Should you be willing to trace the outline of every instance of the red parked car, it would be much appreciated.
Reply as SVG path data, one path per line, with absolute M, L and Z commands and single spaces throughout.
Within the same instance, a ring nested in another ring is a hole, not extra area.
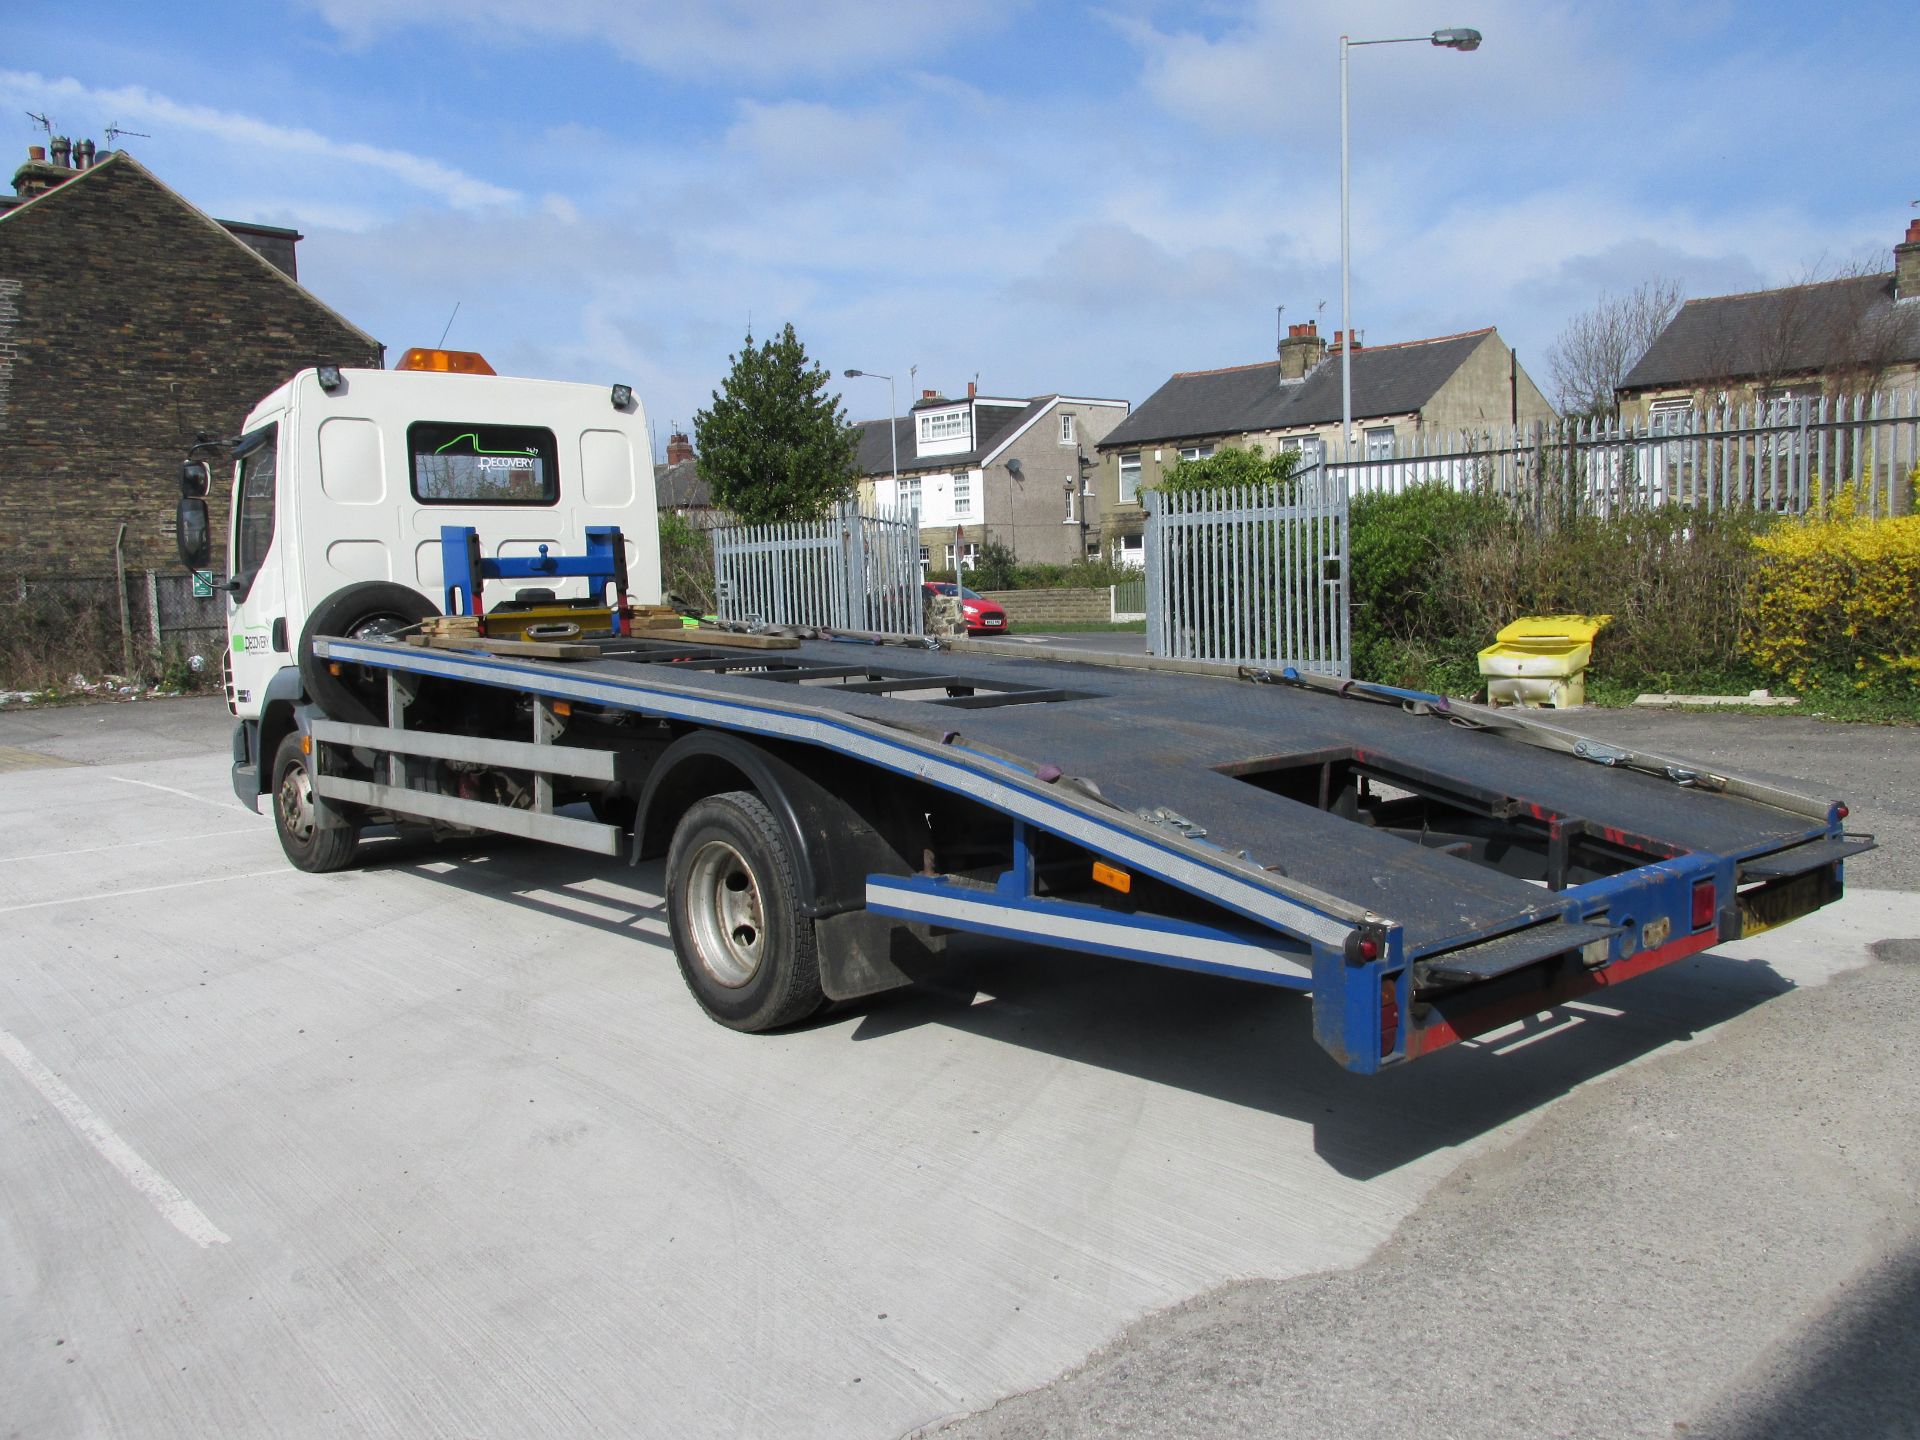
M 965 586 L 950 582 L 929 582 L 924 583 L 923 589 L 928 595 L 939 594 L 959 597 L 968 634 L 1005 633 L 1010 629 L 1005 611 L 999 604 L 983 597 Z

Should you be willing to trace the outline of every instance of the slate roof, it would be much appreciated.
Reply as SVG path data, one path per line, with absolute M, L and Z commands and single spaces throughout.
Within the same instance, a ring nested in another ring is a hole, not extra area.
M 713 502 L 709 487 L 698 475 L 696 460 L 689 459 L 673 464 L 655 464 L 656 508 L 678 510 L 713 508 Z
M 1622 391 L 1732 379 L 1845 369 L 1855 365 L 1920 361 L 1920 300 L 1896 300 L 1893 271 L 1799 286 L 1687 301 L 1617 388 Z
M 1257 431 L 1337 424 L 1341 418 L 1341 364 L 1333 353 L 1300 381 L 1281 381 L 1278 360 L 1217 370 L 1176 373 L 1098 443 L 1102 451 L 1161 441 L 1231 435 Z M 1495 333 L 1489 327 L 1455 335 L 1354 350 L 1352 357 L 1353 412 L 1356 418 L 1411 413 L 1421 409 L 1479 346 Z
M 1050 393 L 1019 404 L 1002 403 L 981 397 L 975 400 L 978 430 L 975 446 L 967 451 L 927 457 L 917 457 L 913 415 L 902 416 L 893 422 L 898 441 L 899 467 L 902 474 L 949 471 L 978 465 L 1004 438 L 1059 397 Z M 888 419 L 854 422 L 861 432 L 857 463 L 860 474 L 868 477 L 891 476 L 893 468 L 893 452 L 888 440 Z

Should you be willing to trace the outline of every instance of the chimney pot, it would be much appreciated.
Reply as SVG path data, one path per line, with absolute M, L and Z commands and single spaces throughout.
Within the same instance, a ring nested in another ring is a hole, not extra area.
M 1920 218 L 1916 218 L 1910 221 L 1907 231 L 1905 244 L 1920 243 Z
M 669 466 L 694 459 L 694 450 L 687 433 L 675 430 L 670 436 L 665 458 Z
M 64 168 L 70 168 L 70 163 L 72 144 L 67 136 L 53 136 L 51 142 L 51 157 L 52 163 Z
M 29 161 L 34 162 L 44 162 L 46 158 L 46 151 L 44 147 L 36 145 L 29 147 Z
M 937 397 L 937 391 L 930 389 L 923 389 L 921 398 L 924 400 L 931 400 Z
M 968 384 L 968 397 L 970 400 L 976 397 L 976 382 L 970 381 Z

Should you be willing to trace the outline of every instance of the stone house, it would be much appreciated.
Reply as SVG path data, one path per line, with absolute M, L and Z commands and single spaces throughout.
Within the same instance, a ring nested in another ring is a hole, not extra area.
M 39 576 L 112 574 L 120 525 L 128 568 L 179 569 L 172 530 L 179 464 L 197 430 L 234 435 L 251 405 L 299 369 L 318 364 L 379 368 L 384 347 L 297 284 L 294 231 L 212 220 L 123 152 L 98 155 L 86 141 L 48 156 L 35 146 L 0 214 L 0 454 L 0 585 Z M 218 483 L 211 498 L 216 537 L 224 535 L 225 492 Z
M 1622 422 L 1641 424 L 1727 406 L 1765 405 L 1821 397 L 1920 387 L 1920 221 L 1911 221 L 1904 240 L 1893 248 L 1893 270 L 1749 293 L 1692 300 L 1684 304 L 1616 389 Z
M 1339 459 L 1342 397 L 1340 332 L 1330 347 L 1312 322 L 1291 326 L 1273 361 L 1174 375 L 1098 443 L 1097 485 L 1102 535 L 1126 562 L 1143 563 L 1144 512 L 1138 498 L 1180 460 L 1202 458 L 1221 448 L 1301 451 L 1306 464 Z M 1505 427 L 1555 418 L 1552 407 L 1493 327 L 1458 334 L 1370 347 L 1355 344 L 1351 357 L 1352 404 L 1358 459 L 1387 459 L 1427 434 Z
M 920 515 L 922 562 L 939 571 L 970 567 L 983 544 L 993 541 L 1010 547 L 1021 563 L 1067 563 L 1100 550 L 1103 542 L 1094 501 L 1095 449 L 1128 412 L 1128 401 L 1051 394 L 1021 399 L 983 396 L 970 384 L 965 398 L 950 399 L 928 389 L 900 419 L 861 422 L 858 461 L 861 498 L 864 504 L 913 505 Z M 896 452 L 900 481 L 893 479 Z

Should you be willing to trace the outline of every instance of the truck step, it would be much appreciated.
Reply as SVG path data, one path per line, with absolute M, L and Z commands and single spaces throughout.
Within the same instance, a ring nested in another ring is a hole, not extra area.
M 1415 983 L 1417 988 L 1451 986 L 1486 981 L 1591 943 L 1606 941 L 1625 927 L 1589 922 L 1570 923 L 1556 921 L 1505 935 L 1416 962 Z

